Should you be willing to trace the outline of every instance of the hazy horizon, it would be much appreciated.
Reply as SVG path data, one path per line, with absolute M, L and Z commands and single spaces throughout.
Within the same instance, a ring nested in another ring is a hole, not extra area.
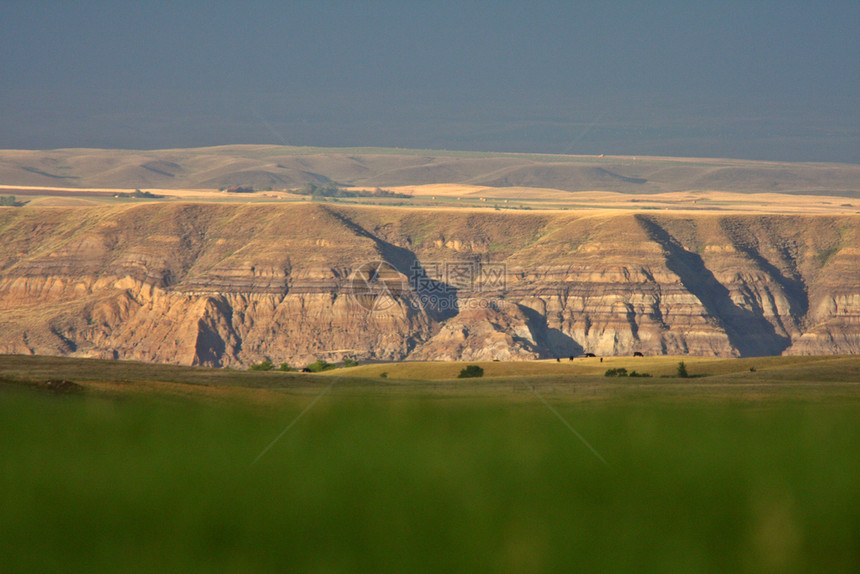
M 860 33 L 860 2 L 760 2 L 705 5 L 663 1 L 647 5 L 632 3 L 407 2 L 171 3 L 4 3 L 0 9 L 0 147 L 44 149 L 78 147 L 149 149 L 250 143 L 348 147 L 367 146 L 550 153 L 703 156 L 795 161 L 860 162 Z

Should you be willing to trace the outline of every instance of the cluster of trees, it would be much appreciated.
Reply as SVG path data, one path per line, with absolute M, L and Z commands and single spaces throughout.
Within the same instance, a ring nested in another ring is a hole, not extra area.
M 611 368 L 604 372 L 604 376 L 609 377 L 651 377 L 651 375 L 647 373 L 639 373 L 634 370 L 628 373 L 626 369 L 622 367 L 620 368 Z M 682 361 L 678 363 L 675 376 L 681 378 L 689 378 L 702 375 L 690 375 L 687 370 L 685 363 Z M 668 377 L 672 375 L 661 375 L 661 377 Z
M 639 373 L 634 370 L 628 373 L 626 368 L 613 368 L 607 370 L 604 374 L 604 376 L 609 377 L 651 377 L 651 375 L 647 373 Z
M 499 211 L 504 209 L 515 210 L 532 210 L 532 207 L 524 205 L 506 205 L 494 204 L 493 209 Z
M 18 202 L 16 196 L 10 195 L 12 196 L 0 196 L 0 206 L 11 207 L 18 207 L 23 206 L 25 202 Z
M 250 366 L 250 370 L 259 371 L 269 371 L 276 370 L 276 366 L 269 360 L 267 359 L 259 363 Z M 294 371 L 295 369 L 291 367 L 288 363 L 284 362 L 285 363 L 281 363 L 277 370 L 282 371 Z
M 285 372 L 289 372 L 298 370 L 285 362 L 277 366 L 270 359 L 266 359 L 261 362 L 250 366 L 249 369 L 255 371 L 272 371 L 276 370 Z M 312 372 L 320 372 L 338 368 L 338 365 L 329 363 L 323 359 L 319 359 L 314 362 L 306 366 L 304 370 Z M 358 361 L 346 357 L 343 361 L 343 367 L 351 367 L 358 366 Z
M 135 198 L 139 199 L 144 198 L 161 198 L 165 196 L 161 195 L 157 195 L 147 191 L 143 191 L 137 188 L 134 192 L 130 193 L 120 193 L 115 195 L 115 197 L 122 198 Z
M 360 190 L 352 190 L 346 189 L 335 183 L 328 183 L 321 185 L 312 183 L 308 183 L 298 189 L 292 192 L 301 195 L 310 196 L 314 198 L 330 197 L 335 198 L 353 198 L 362 197 L 385 198 L 409 198 L 409 195 L 394 192 L 377 187 L 374 191 Z

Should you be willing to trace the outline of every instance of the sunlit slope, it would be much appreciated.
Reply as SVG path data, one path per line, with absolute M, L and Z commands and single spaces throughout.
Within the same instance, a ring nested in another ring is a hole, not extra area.
M 522 212 L 331 206 L 322 204 L 250 205 L 153 203 L 110 207 L 0 208 L 0 351 L 121 358 L 184 364 L 245 365 L 265 359 L 299 365 L 321 358 L 493 361 L 576 356 L 588 352 L 606 356 L 633 354 L 723 356 L 860 353 L 860 254 L 857 216 L 650 214 L 627 212 Z M 379 302 L 379 291 L 355 296 L 355 271 L 376 261 L 385 264 L 390 298 Z

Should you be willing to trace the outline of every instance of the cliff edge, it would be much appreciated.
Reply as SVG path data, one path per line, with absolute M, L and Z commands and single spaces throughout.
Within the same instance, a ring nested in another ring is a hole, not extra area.
M 860 216 L 745 215 L 626 212 L 495 212 L 336 206 L 320 204 L 251 205 L 150 203 L 90 208 L 0 208 L 0 352 L 105 357 L 192 365 L 243 366 L 266 359 L 300 365 L 317 358 L 513 360 L 582 354 L 686 354 L 724 356 L 860 353 Z

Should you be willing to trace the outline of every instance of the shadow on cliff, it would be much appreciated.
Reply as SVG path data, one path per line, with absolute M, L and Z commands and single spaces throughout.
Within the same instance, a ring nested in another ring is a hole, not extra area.
M 731 226 L 726 220 L 721 220 L 721 228 L 732 242 L 733 247 L 738 251 L 744 254 L 769 276 L 774 282 L 778 284 L 789 304 L 789 313 L 794 320 L 798 321 L 805 317 L 808 311 L 809 303 L 807 288 L 803 281 L 797 277 L 789 277 L 784 274 L 747 241 L 740 237 L 736 227 Z M 784 260 L 793 263 L 794 259 L 784 248 L 781 253 Z
M 192 364 L 219 367 L 224 366 L 224 358 L 228 356 L 235 359 L 241 347 L 241 339 L 232 327 L 233 310 L 230 304 L 221 297 L 211 297 L 203 316 L 197 322 L 197 337 L 195 343 L 195 354 Z
M 376 243 L 382 258 L 399 272 L 407 278 L 410 288 L 420 299 L 422 307 L 434 321 L 444 321 L 459 314 L 458 288 L 428 276 L 427 272 L 414 253 L 408 249 L 394 245 L 376 236 L 336 211 L 329 209 L 325 209 L 329 214 L 357 235 L 365 237 Z M 356 267 L 366 262 L 357 261 Z
M 554 358 L 573 357 L 581 355 L 584 351 L 583 347 L 572 338 L 557 328 L 549 328 L 547 318 L 539 312 L 529 307 L 518 304 L 517 306 L 527 318 L 527 325 L 532 335 L 540 353 L 540 358 Z
M 677 275 L 685 288 L 698 298 L 710 316 L 718 320 L 726 333 L 732 346 L 743 356 L 778 355 L 790 345 L 790 339 L 776 333 L 774 326 L 762 316 L 751 311 L 738 306 L 732 301 L 728 289 L 720 283 L 706 266 L 698 254 L 688 251 L 669 233 L 651 218 L 641 215 L 634 216 L 650 238 L 662 247 L 666 255 L 666 267 Z

